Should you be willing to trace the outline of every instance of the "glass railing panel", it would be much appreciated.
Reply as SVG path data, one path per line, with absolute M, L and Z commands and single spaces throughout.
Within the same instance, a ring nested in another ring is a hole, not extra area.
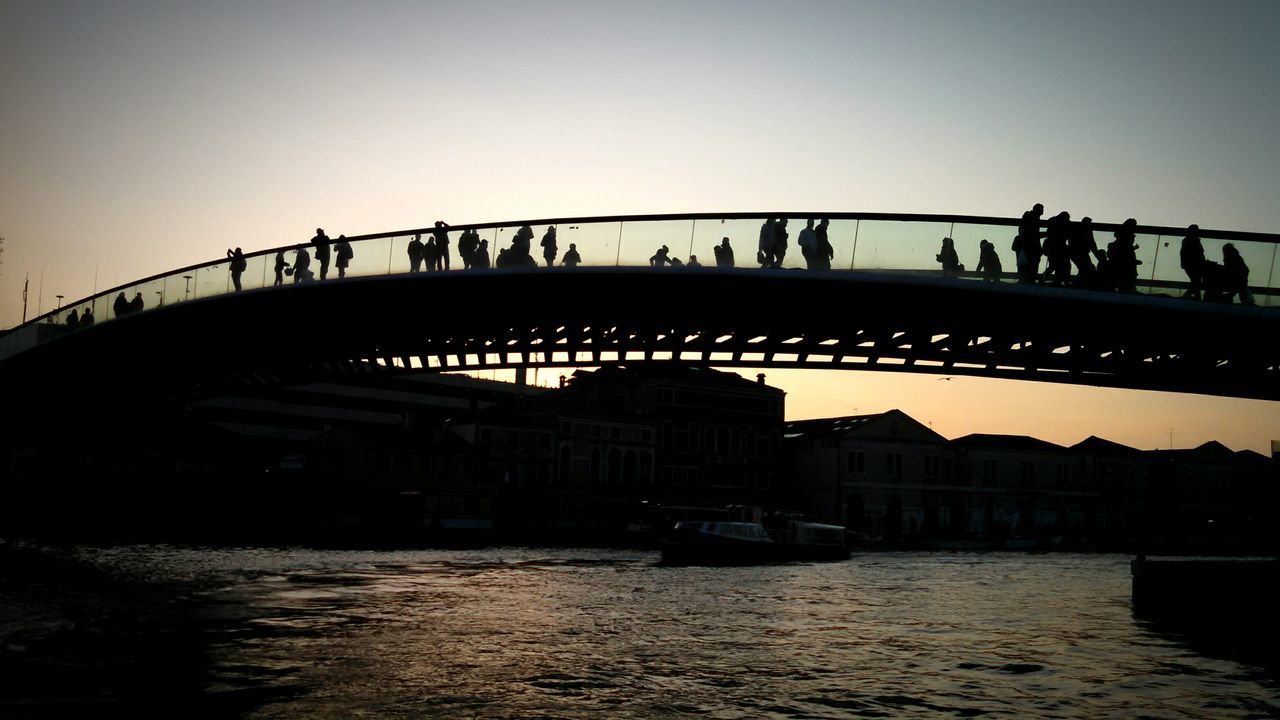
M 1017 228 L 1012 226 L 957 223 L 950 229 L 959 261 L 967 272 L 977 272 L 981 261 L 982 240 L 990 242 L 998 259 L 1001 273 L 1010 275 L 1006 280 L 1012 280 L 1016 272 L 1016 255 L 1012 247 L 1013 241 L 1017 234 Z
M 399 244 L 399 258 L 403 260 L 403 267 L 395 272 L 405 272 L 409 268 L 405 249 L 411 236 L 402 238 L 380 238 L 350 242 L 352 254 L 346 269 L 346 277 L 361 277 L 388 274 L 389 265 L 393 265 L 397 259 L 395 251 L 397 240 Z M 296 251 L 291 250 L 284 254 L 291 268 L 296 262 Z M 286 276 L 284 280 L 285 284 L 293 283 L 293 278 Z M 336 277 L 336 272 L 332 275 Z
M 619 260 L 619 243 L 620 233 L 625 237 L 625 230 L 620 222 L 606 222 L 602 223 L 584 223 L 557 226 L 557 240 L 563 252 L 567 252 L 571 244 L 575 245 L 583 266 L 616 266 Z M 514 229 L 504 228 L 498 233 L 502 247 L 509 245 Z M 495 261 L 497 252 L 493 251 Z
M 691 244 L 679 249 L 682 254 L 681 259 L 686 261 L 687 255 L 696 255 L 700 264 L 705 267 L 716 267 L 716 248 L 721 247 L 724 239 L 728 237 L 734 268 L 751 268 L 758 267 L 756 261 L 759 227 L 763 221 L 755 219 L 705 219 L 694 221 L 692 228 L 693 239 Z M 673 254 L 678 248 L 672 247 Z
M 474 231 L 478 238 L 478 244 L 470 261 L 472 269 L 492 269 L 499 242 L 499 228 L 486 228 Z
M 229 262 L 221 262 L 198 268 L 194 273 L 192 298 L 206 298 L 224 294 L 231 290 L 231 284 L 229 268 Z
M 159 278 L 136 286 L 134 296 L 130 300 L 140 296 L 142 300 L 142 306 L 143 310 L 152 310 L 161 307 L 166 303 L 164 278 Z
M 667 256 L 673 260 L 678 259 L 682 265 L 688 258 L 688 250 L 693 239 L 693 220 L 676 220 L 672 221 L 640 221 L 624 223 L 618 265 L 626 267 L 649 267 L 651 258 L 655 257 L 662 247 L 667 247 Z
M 1270 270 L 1275 261 L 1276 246 L 1270 243 L 1265 243 L 1205 237 L 1202 241 L 1206 261 L 1216 264 L 1216 269 L 1220 269 L 1224 264 L 1224 247 L 1229 244 L 1236 248 L 1249 271 L 1248 284 L 1252 287 L 1266 286 L 1273 279 Z M 1264 296 L 1255 297 L 1256 304 L 1265 304 Z M 1234 302 L 1240 302 L 1237 297 Z
M 266 280 L 266 268 L 269 258 L 265 256 L 245 257 L 245 269 L 240 273 L 241 289 L 246 290 L 255 289 L 263 287 Z
M 102 299 L 103 313 L 95 313 L 95 320 L 99 322 L 117 319 L 121 314 L 128 315 L 130 305 L 136 293 L 136 287 L 126 287 Z M 123 313 L 117 313 L 118 307 Z
M 899 270 L 917 271 L 924 270 L 942 270 L 936 258 L 944 238 L 952 231 L 952 224 L 941 222 L 905 222 L 865 220 L 860 223 L 853 265 L 856 269 Z

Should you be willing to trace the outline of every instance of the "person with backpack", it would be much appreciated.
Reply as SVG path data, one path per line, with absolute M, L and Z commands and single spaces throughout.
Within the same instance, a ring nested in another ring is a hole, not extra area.
M 236 247 L 234 251 L 230 249 L 227 250 L 227 257 L 231 259 L 229 266 L 230 274 L 235 291 L 238 292 L 242 290 L 241 279 L 241 274 L 247 269 L 247 262 L 240 247 Z
M 336 263 L 339 279 L 345 278 L 345 273 L 353 257 L 353 252 L 349 242 L 346 240 L 345 235 L 340 235 L 335 246 L 336 258 Z

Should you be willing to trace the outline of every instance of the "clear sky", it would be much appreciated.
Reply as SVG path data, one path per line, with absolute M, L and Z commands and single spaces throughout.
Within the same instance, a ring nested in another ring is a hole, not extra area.
M 554 216 L 763 210 L 777 208 L 1017 215 L 1034 201 L 1095 219 L 1275 232 L 1280 230 L 1280 2 L 1259 2 L 749 2 L 189 2 L 0 0 L 0 232 L 7 240 L 0 273 L 0 327 L 20 320 L 23 276 L 48 310 L 56 293 L 78 298 L 100 288 L 219 256 L 230 246 L 258 249 L 307 239 L 318 224 L 335 236 L 419 227 L 441 218 L 457 223 Z M 769 379 L 789 390 L 789 416 L 802 417 L 901 408 L 951 437 L 971 432 L 1018 432 L 1069 444 L 1093 433 L 1141 447 L 1186 446 L 1213 439 L 1262 451 L 1280 434 L 1280 404 L 931 376 L 774 372 Z

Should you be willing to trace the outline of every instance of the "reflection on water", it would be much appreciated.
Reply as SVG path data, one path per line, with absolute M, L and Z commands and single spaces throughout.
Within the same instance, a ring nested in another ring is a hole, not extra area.
M 1255 717 L 1280 715 L 1276 682 L 1260 670 L 1228 660 L 1207 658 L 1134 620 L 1129 609 L 1128 556 L 868 554 L 840 563 L 731 568 L 659 567 L 654 554 L 624 551 L 499 549 L 471 552 L 344 552 L 289 550 L 205 550 L 135 547 L 75 550 L 75 555 L 129 588 L 164 588 L 149 595 L 163 613 L 134 596 L 132 609 L 197 648 L 175 658 L 195 677 L 162 697 L 171 704 L 262 717 L 352 716 L 407 717 L 645 717 L 693 714 L 719 718 L 814 718 L 1002 715 L 1012 717 Z M 6 707 L 40 713 L 54 706 L 6 691 Z M 39 647 L 5 654 L 7 668 L 36 661 Z M 122 644 L 131 634 L 98 620 Z

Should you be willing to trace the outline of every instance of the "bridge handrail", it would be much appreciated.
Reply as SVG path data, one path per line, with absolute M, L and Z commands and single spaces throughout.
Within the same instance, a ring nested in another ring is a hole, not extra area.
M 769 218 L 823 218 L 834 220 L 875 221 L 913 223 L 945 223 L 969 225 L 1016 227 L 1021 219 L 1010 217 L 907 213 L 782 211 L 754 212 L 684 213 L 565 217 L 449 225 L 450 234 L 464 231 L 529 226 L 547 226 L 674 221 L 723 220 L 761 220 Z M 0 332 L 0 337 L 26 327 L 37 325 L 72 308 L 158 280 L 225 264 L 229 259 L 223 257 L 147 276 L 95 293 L 42 314 L 12 328 Z M 1200 229 L 1198 234 L 1205 239 L 1280 244 L 1280 234 L 1243 231 Z M 429 236 L 436 228 L 429 227 L 354 235 L 344 238 L 351 243 L 416 235 Z M 1133 231 L 1138 235 L 1184 236 L 1187 228 L 1139 224 Z M 245 253 L 246 261 L 309 245 L 306 240 Z M 1121 223 L 1092 222 L 1094 231 L 1115 231 L 1122 227 Z M 1169 281 L 1139 280 L 1138 284 L 1147 287 L 1174 287 Z M 1043 219 L 1039 224 L 1042 229 L 1049 225 Z M 330 236 L 331 242 L 336 242 L 336 236 Z

